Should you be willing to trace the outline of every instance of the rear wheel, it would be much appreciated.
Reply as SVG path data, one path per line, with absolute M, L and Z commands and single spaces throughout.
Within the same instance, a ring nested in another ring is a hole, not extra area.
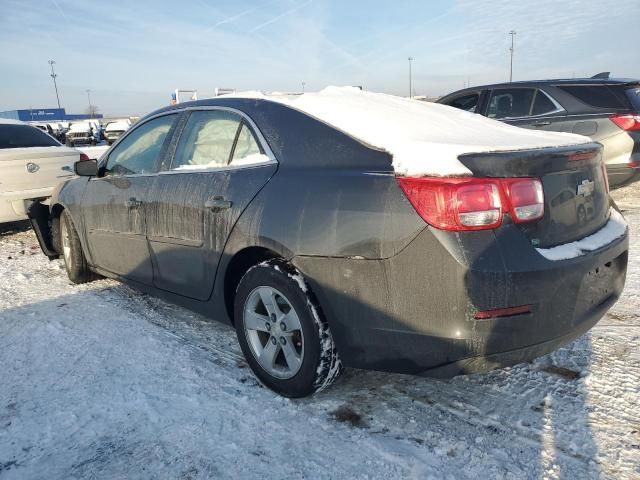
M 84 283 L 94 280 L 99 277 L 90 270 L 81 246 L 79 237 L 69 214 L 66 210 L 62 212 L 59 223 L 60 239 L 59 244 L 61 247 L 67 273 L 68 277 L 72 282 L 77 284 Z
M 330 330 L 302 276 L 290 265 L 280 260 L 272 260 L 253 267 L 244 275 L 237 289 L 234 304 L 234 309 L 237 337 L 246 359 L 255 374 L 267 387 L 284 396 L 291 397 L 303 397 L 328 387 L 340 374 L 342 367 Z

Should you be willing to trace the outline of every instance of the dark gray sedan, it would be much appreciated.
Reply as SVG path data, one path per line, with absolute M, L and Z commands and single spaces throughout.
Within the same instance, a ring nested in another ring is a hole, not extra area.
M 76 163 L 78 178 L 61 184 L 49 205 L 33 203 L 29 214 L 45 255 L 64 258 L 70 280 L 79 284 L 105 275 L 234 326 L 246 360 L 265 386 L 291 398 L 308 395 L 331 384 L 345 366 L 415 374 L 450 376 L 516 364 L 549 352 L 589 330 L 615 302 L 624 288 L 628 243 L 625 220 L 610 205 L 599 145 L 595 144 L 463 154 L 458 157 L 468 176 L 399 175 L 390 154 L 298 109 L 265 98 L 218 98 L 167 107 L 148 116 L 123 135 L 101 160 Z M 469 115 L 436 104 L 438 115 Z M 482 118 L 500 132 L 513 128 Z

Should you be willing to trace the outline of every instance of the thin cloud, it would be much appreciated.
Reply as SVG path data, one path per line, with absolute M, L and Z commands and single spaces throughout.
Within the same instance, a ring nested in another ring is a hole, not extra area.
M 310 4 L 314 0 L 309 0 L 305 2 L 296 6 L 291 9 L 284 12 L 257 26 L 250 31 L 253 33 L 261 29 L 270 24 L 274 23 L 284 17 L 299 10 L 304 7 Z

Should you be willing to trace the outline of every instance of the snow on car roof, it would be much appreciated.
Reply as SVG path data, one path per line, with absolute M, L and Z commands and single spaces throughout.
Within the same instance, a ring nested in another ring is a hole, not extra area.
M 319 92 L 299 94 L 266 94 L 259 92 L 244 92 L 227 95 L 236 98 L 259 98 L 284 104 L 318 119 L 369 145 L 386 151 L 392 155 L 394 169 L 397 174 L 418 176 L 471 175 L 470 171 L 457 159 L 460 154 L 517 150 L 584 144 L 592 141 L 587 137 L 565 133 L 535 131 L 516 127 L 475 114 L 444 105 L 408 99 L 386 94 L 363 91 L 355 87 L 327 87 Z

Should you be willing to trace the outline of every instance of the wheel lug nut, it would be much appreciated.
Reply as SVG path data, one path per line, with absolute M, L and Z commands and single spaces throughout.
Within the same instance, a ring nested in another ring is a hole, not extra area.
M 276 338 L 272 336 L 271 338 L 271 342 L 274 346 L 275 345 L 277 341 L 276 342 Z
M 286 331 L 286 324 L 283 322 L 281 322 L 280 325 L 280 329 L 284 331 Z
M 274 322 L 276 321 L 276 317 L 275 313 L 272 313 L 270 316 L 271 320 Z
M 268 322 L 266 322 L 265 325 L 266 330 L 269 331 L 270 331 L 271 327 L 271 324 Z
M 280 343 L 283 345 L 287 344 L 286 343 L 286 339 L 284 337 L 280 337 Z

